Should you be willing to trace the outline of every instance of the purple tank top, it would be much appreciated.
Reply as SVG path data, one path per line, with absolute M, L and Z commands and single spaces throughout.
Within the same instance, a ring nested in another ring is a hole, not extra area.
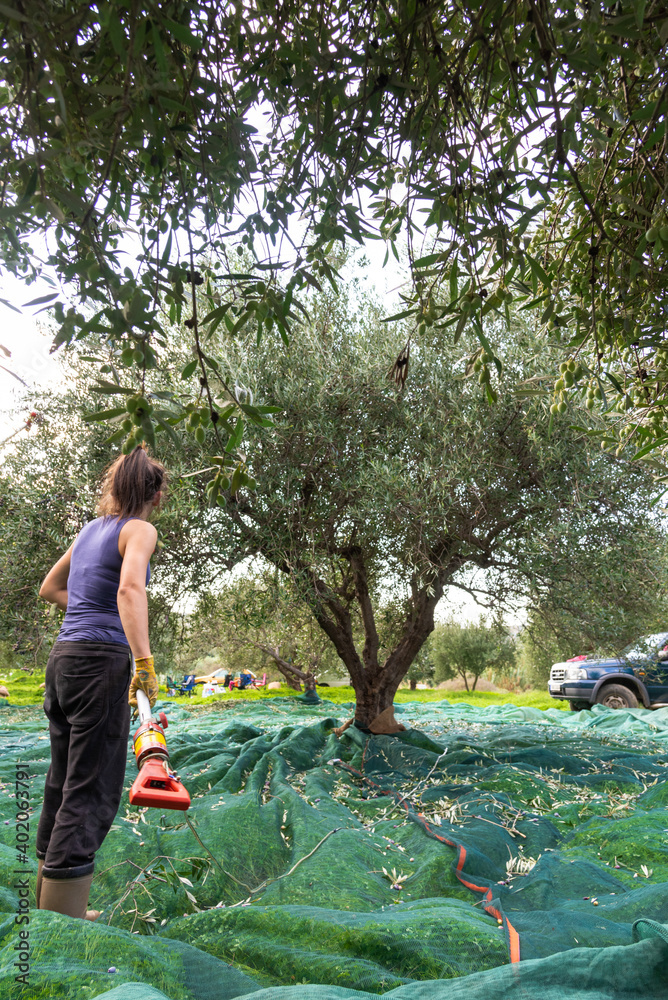
M 68 603 L 65 617 L 56 641 L 89 641 L 121 643 L 128 645 L 122 626 L 117 604 L 117 598 L 122 560 L 118 548 L 118 537 L 123 526 L 130 518 L 119 519 L 107 516 L 96 519 L 86 524 L 76 538 L 73 546 L 68 581 Z M 146 584 L 150 578 L 150 563 L 147 567 Z

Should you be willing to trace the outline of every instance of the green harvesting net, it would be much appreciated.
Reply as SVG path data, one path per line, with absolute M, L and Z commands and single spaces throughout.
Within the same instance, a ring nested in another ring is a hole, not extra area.
M 402 705 L 403 734 L 371 737 L 351 727 L 337 738 L 340 706 L 274 700 L 220 703 L 192 712 L 167 703 L 170 758 L 194 800 L 188 814 L 131 808 L 125 793 L 117 819 L 98 856 L 90 903 L 105 912 L 96 924 L 31 909 L 28 936 L 22 937 L 20 884 L 27 876 L 34 889 L 34 866 L 18 863 L 15 786 L 17 763 L 30 772 L 30 837 L 34 837 L 49 751 L 44 717 L 39 710 L 3 708 L 0 924 L 0 998 L 19 1000 L 56 996 L 73 1000 L 97 996 L 110 1000 L 215 1000 L 256 995 L 256 1000 L 302 1000 L 389 995 L 400 1000 L 479 998 L 614 1000 L 668 997 L 668 709 L 569 713 L 502 706 L 482 709 L 444 703 Z M 30 967 L 28 983 L 17 982 L 17 959 L 23 954 Z M 129 759 L 127 789 L 137 772 Z

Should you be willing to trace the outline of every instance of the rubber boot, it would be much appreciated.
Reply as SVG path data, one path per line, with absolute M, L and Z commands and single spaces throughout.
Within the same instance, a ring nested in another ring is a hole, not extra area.
M 35 893 L 35 908 L 40 909 L 40 900 L 42 881 L 42 871 L 44 864 L 44 859 L 38 858 L 38 862 L 37 877 Z
M 95 920 L 100 916 L 101 911 L 86 910 L 93 873 L 75 878 L 56 878 L 42 877 L 39 909 L 49 910 L 80 919 Z

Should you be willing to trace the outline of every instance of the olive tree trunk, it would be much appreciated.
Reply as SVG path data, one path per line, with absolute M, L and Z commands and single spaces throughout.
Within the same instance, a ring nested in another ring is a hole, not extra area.
M 355 646 L 351 613 L 336 594 L 320 580 L 312 577 L 313 586 L 319 599 L 313 613 L 320 626 L 333 643 L 340 658 L 348 669 L 356 695 L 355 724 L 361 728 L 366 728 L 384 711 L 393 705 L 396 692 L 422 646 L 434 628 L 434 610 L 443 592 L 443 585 L 440 574 L 435 574 L 431 580 L 415 593 L 399 641 L 382 663 L 379 659 L 379 638 L 369 591 L 363 553 L 359 547 L 351 546 L 342 553 L 349 563 L 351 578 L 364 629 L 364 645 L 361 655 Z

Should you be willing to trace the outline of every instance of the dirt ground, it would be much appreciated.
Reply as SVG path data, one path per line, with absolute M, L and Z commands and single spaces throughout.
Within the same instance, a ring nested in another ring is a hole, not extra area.
M 437 689 L 457 691 L 466 689 L 462 678 L 456 678 L 454 679 L 442 682 L 437 685 Z M 479 678 L 475 690 L 477 691 L 501 693 L 507 690 L 497 686 L 483 678 Z M 468 678 L 470 690 L 473 684 L 473 678 Z M 417 688 L 427 687 L 427 685 L 418 683 Z

